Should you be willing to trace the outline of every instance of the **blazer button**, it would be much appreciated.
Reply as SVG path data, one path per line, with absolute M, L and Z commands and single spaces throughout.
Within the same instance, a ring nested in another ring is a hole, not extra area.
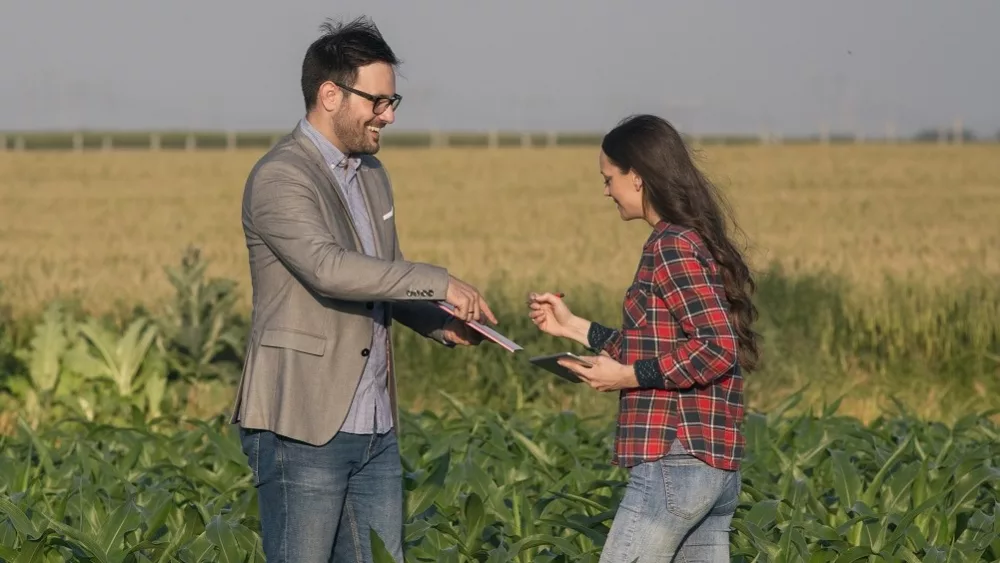
M 361 351 L 361 355 L 364 357 L 366 357 L 368 356 L 370 352 L 368 348 L 366 348 Z
M 374 303 L 372 302 L 366 302 L 365 307 L 369 310 L 373 310 L 374 308 Z

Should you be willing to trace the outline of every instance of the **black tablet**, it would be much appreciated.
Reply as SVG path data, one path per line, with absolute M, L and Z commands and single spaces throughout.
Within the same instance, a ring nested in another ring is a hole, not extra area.
M 588 367 L 593 367 L 591 363 L 570 352 L 564 352 L 557 354 L 533 357 L 529 359 L 531 363 L 556 375 L 566 380 L 574 383 L 578 383 L 582 381 L 575 373 L 557 363 L 559 359 L 567 359 Z

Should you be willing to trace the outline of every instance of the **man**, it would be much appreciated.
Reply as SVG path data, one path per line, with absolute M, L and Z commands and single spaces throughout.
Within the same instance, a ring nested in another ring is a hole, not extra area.
M 497 321 L 480 293 L 439 266 L 403 260 L 395 227 L 393 195 L 387 174 L 376 157 L 382 128 L 393 122 L 400 98 L 395 91 L 396 57 L 371 21 L 362 17 L 347 24 L 324 24 L 325 33 L 308 48 L 302 67 L 301 84 L 307 115 L 254 166 L 245 185 L 242 213 L 253 292 L 253 312 L 246 359 L 231 422 L 240 424 L 242 442 L 258 492 L 264 551 L 268 562 L 371 561 L 370 529 L 375 531 L 398 561 L 402 561 L 402 471 L 396 439 L 397 412 L 390 328 L 394 320 L 445 345 L 475 345 L 481 341 L 460 319 Z M 438 299 L 456 306 L 454 317 L 430 302 Z

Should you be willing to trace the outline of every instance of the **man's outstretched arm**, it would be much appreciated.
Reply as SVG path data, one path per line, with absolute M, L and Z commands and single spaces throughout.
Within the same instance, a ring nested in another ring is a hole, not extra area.
M 248 201 L 250 225 L 280 261 L 311 289 L 324 296 L 351 301 L 422 301 L 447 299 L 451 279 L 446 269 L 435 265 L 397 260 L 383 260 L 341 247 L 327 228 L 319 209 L 318 194 L 300 178 L 299 173 L 290 165 L 272 163 L 259 171 Z
M 445 326 L 456 319 L 453 315 L 439 308 L 436 304 L 423 301 L 395 302 L 391 307 L 393 319 L 422 335 L 448 346 L 454 345 L 446 336 Z M 394 232 L 395 261 L 405 261 L 399 243 L 398 235 Z

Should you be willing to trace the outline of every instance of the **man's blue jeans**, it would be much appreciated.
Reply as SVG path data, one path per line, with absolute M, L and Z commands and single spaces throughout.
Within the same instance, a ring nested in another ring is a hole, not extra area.
M 632 468 L 628 485 L 610 530 L 599 563 L 623 563 L 636 561 L 640 563 L 699 562 L 730 562 L 730 525 L 739 501 L 741 478 L 740 472 L 717 469 L 688 454 L 676 440 L 667 455 L 659 460 L 640 464 Z
M 372 562 L 370 530 L 376 531 L 396 561 L 402 562 L 403 502 L 402 468 L 395 431 L 379 435 L 337 434 L 328 444 L 318 447 L 283 437 L 268 431 L 241 430 L 242 449 L 247 456 L 258 494 L 263 548 L 267 563 Z

